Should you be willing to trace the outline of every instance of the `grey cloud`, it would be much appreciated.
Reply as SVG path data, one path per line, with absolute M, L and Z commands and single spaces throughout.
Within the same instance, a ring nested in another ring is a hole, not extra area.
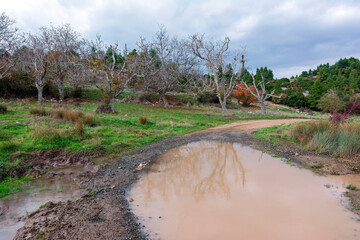
M 110 43 L 117 41 L 121 44 L 127 43 L 130 48 L 135 47 L 140 36 L 150 39 L 156 31 L 158 24 L 164 24 L 170 33 L 184 38 L 193 33 L 203 33 L 215 39 L 221 39 L 226 35 L 230 36 L 232 49 L 238 49 L 246 45 L 248 60 L 248 65 L 254 69 L 261 66 L 267 66 L 273 69 L 276 77 L 296 75 L 300 71 L 328 61 L 335 61 L 340 58 L 351 56 L 360 57 L 360 52 L 358 48 L 360 41 L 360 32 L 357 28 L 360 24 L 360 2 L 353 0 L 338 1 L 334 0 L 328 0 L 312 1 L 308 0 L 288 1 L 271 0 L 267 1 L 205 0 L 190 1 L 170 0 L 138 0 L 134 1 L 118 0 L 99 1 L 85 0 L 80 1 L 62 0 L 55 1 L 35 0 L 31 2 L 24 0 L 13 0 L 16 4 L 5 5 L 5 11 L 9 11 L 26 32 L 50 23 L 59 24 L 65 22 L 69 22 L 87 38 L 93 39 L 97 33 L 101 34 L 106 41 Z M 23 9 L 15 7 L 23 4 Z

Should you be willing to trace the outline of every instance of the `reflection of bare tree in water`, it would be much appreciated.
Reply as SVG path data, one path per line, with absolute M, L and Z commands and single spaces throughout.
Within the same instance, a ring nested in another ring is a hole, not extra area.
M 238 157 L 236 152 L 232 143 L 216 143 L 215 148 L 210 152 L 213 152 L 216 159 L 215 163 L 210 174 L 204 178 L 195 186 L 194 191 L 194 196 L 198 199 L 202 198 L 208 193 L 215 193 L 218 191 L 222 191 L 228 199 L 230 196 L 230 191 L 228 183 L 226 182 L 227 178 L 227 174 L 235 176 L 235 181 L 237 184 L 238 180 L 239 173 L 241 173 L 242 179 L 242 185 L 245 186 L 245 171 L 239 158 Z M 230 172 L 233 171 L 233 174 Z
M 240 179 L 244 188 L 246 182 L 245 177 L 245 170 L 235 149 L 233 143 L 205 142 L 199 142 L 186 145 L 169 151 L 159 160 L 157 164 L 152 167 L 153 172 L 147 175 L 142 183 L 142 191 L 147 199 L 158 196 L 165 200 L 173 196 L 189 195 L 193 195 L 196 200 L 199 200 L 210 194 L 213 195 L 217 194 L 230 198 L 230 186 L 238 183 Z

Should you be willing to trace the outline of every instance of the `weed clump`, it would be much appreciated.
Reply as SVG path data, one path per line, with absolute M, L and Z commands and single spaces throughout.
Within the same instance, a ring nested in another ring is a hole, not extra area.
M 324 167 L 324 164 L 322 163 L 314 163 L 316 164 L 312 164 L 310 167 L 310 168 L 315 169 L 319 169 Z
M 59 140 L 63 138 L 64 138 L 64 134 L 61 130 L 54 127 L 36 125 L 31 133 L 31 136 L 36 139 L 42 141 L 50 141 Z
M 311 150 L 315 150 L 320 153 L 343 157 L 354 157 L 360 153 L 360 123 L 356 122 L 347 122 L 339 124 L 333 124 L 329 121 L 310 122 L 298 124 L 294 125 L 290 130 L 290 137 L 295 140 L 303 144 L 307 148 Z
M 76 135 L 77 134 L 79 136 L 83 136 L 85 131 L 84 130 L 83 121 L 80 119 L 76 121 L 74 125 L 74 129 L 73 129 Z
M 48 115 L 48 113 L 44 108 L 40 107 L 32 107 L 30 110 L 30 114 L 38 116 L 44 116 Z
M 98 113 L 112 113 L 111 107 L 108 105 L 101 105 L 97 107 L 95 111 Z
M 139 120 L 140 124 L 145 125 L 149 122 L 148 121 L 146 117 L 144 116 L 139 116 Z
M 92 114 L 84 114 L 82 117 L 82 121 L 85 125 L 94 126 L 98 123 L 97 122 L 95 116 Z
M 351 184 L 350 184 L 346 186 L 347 189 L 352 190 L 356 190 L 357 188 L 355 185 Z
M 0 105 L 0 114 L 5 114 L 7 111 L 7 107 L 5 105 L 1 104 Z
M 83 122 L 84 124 L 92 126 L 96 125 L 96 120 L 93 114 L 85 114 L 80 111 L 71 110 L 64 108 L 54 108 L 50 110 L 50 115 L 51 115 L 59 119 L 64 120 L 70 122 L 74 124 L 79 121 Z

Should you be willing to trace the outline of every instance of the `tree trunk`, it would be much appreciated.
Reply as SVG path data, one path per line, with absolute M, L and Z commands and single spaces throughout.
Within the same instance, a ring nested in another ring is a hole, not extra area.
M 113 97 L 111 97 L 110 102 L 110 106 L 112 114 L 113 113 L 115 112 L 114 108 L 115 98 Z
M 38 105 L 42 105 L 43 99 L 43 86 L 37 86 L 38 92 Z
M 165 108 L 168 108 L 169 107 L 169 103 L 168 103 L 166 98 L 163 94 L 159 94 L 159 103 L 163 103 Z
M 266 114 L 265 104 L 264 101 L 259 101 L 261 109 L 261 113 L 264 114 Z
M 218 96 L 219 102 L 221 106 L 222 110 L 222 115 L 225 116 L 226 114 L 226 98 L 222 99 L 221 100 L 221 96 L 219 94 Z
M 223 102 L 221 106 L 222 106 L 222 115 L 225 116 L 226 114 L 226 102 L 227 101 Z
M 59 84 L 58 86 L 59 90 L 59 101 L 62 102 L 63 102 L 64 98 L 64 88 L 63 84 Z

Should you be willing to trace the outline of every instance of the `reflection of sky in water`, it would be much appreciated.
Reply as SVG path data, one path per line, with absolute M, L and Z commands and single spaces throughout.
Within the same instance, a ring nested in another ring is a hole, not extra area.
M 343 191 L 342 182 L 327 178 L 316 176 L 312 172 L 287 165 L 278 158 L 273 158 L 267 154 L 239 144 L 212 142 L 196 142 L 168 151 L 152 167 L 151 171 L 136 184 L 130 193 L 130 197 L 135 200 L 132 204 L 135 214 L 141 218 L 144 225 L 166 239 L 270 239 L 306 239 L 356 239 L 354 229 L 360 230 L 360 225 L 353 220 L 354 215 L 339 204 L 339 199 Z M 334 187 L 329 189 L 323 186 L 329 183 Z M 157 216 L 162 216 L 161 220 Z
M 47 179 L 40 179 L 31 181 L 29 187 L 25 191 L 10 195 L 9 195 L 7 199 L 0 199 L 0 204 L 1 208 L 5 209 L 5 214 L 0 217 L 0 240 L 4 240 L 13 239 L 18 229 L 24 225 L 24 223 L 15 221 L 20 217 L 36 210 L 42 205 L 49 201 L 57 202 L 62 200 L 77 199 L 80 195 L 81 192 L 71 179 L 55 178 L 51 180 Z

